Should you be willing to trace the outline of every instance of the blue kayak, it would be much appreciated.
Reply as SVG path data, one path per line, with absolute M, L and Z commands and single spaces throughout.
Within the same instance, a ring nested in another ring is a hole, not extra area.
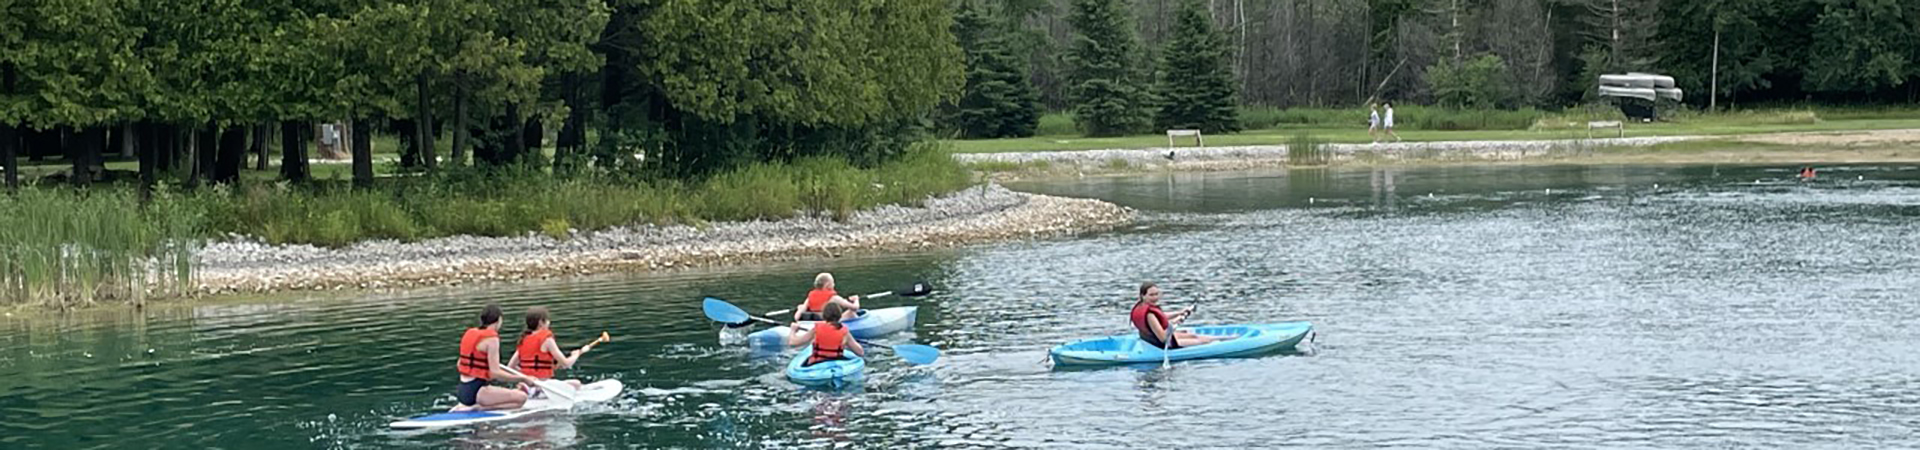
M 1079 340 L 1053 347 L 1049 353 L 1055 366 L 1111 365 L 1141 363 L 1159 363 L 1164 360 L 1177 361 L 1200 359 L 1250 357 L 1294 350 L 1296 346 L 1312 332 L 1312 325 L 1308 321 L 1267 324 L 1176 327 L 1176 329 L 1206 336 L 1238 336 L 1231 340 L 1165 351 L 1142 340 L 1135 333 Z
M 852 336 L 858 339 L 872 339 L 912 329 L 917 315 L 917 306 L 897 307 L 859 310 L 857 317 L 843 322 Z M 788 326 L 778 326 L 748 334 L 747 340 L 750 347 L 766 349 L 787 349 L 786 340 L 793 332 Z M 801 322 L 804 328 L 817 322 Z
M 804 347 L 791 359 L 786 369 L 786 374 L 789 379 L 797 383 L 807 385 L 821 385 L 837 387 L 859 381 L 864 377 L 865 359 L 848 351 L 846 359 L 822 362 L 809 366 L 803 365 L 813 352 L 811 345 Z

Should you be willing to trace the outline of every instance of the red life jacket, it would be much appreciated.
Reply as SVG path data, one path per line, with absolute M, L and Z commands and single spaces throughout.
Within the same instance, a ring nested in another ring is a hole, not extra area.
M 837 295 L 836 290 L 829 288 L 823 288 L 821 289 L 815 289 L 809 292 L 805 304 L 806 312 L 817 313 L 821 313 L 828 302 Z
M 1133 325 L 1138 331 L 1140 338 L 1146 342 L 1161 346 L 1163 341 L 1153 333 L 1147 321 L 1149 317 L 1156 319 L 1164 333 L 1171 330 L 1170 322 L 1162 310 L 1156 305 L 1142 301 L 1135 304 L 1130 314 L 1130 319 Z
M 845 325 L 822 322 L 813 327 L 814 338 L 812 355 L 809 363 L 831 360 L 842 359 L 844 355 L 845 341 L 849 333 Z
M 489 354 L 479 350 L 480 342 L 489 339 L 497 339 L 497 332 L 491 329 L 481 328 L 468 328 L 461 341 L 460 352 L 457 368 L 460 375 L 485 380 L 490 379 Z
M 519 344 L 517 350 L 519 370 L 524 374 L 539 379 L 551 379 L 557 367 L 558 360 L 544 350 L 544 343 L 553 336 L 550 329 L 542 329 L 524 337 Z

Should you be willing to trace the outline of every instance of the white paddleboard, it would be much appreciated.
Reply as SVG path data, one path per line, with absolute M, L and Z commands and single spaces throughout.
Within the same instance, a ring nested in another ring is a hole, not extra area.
M 607 379 L 584 385 L 573 395 L 574 400 L 570 401 L 555 395 L 548 395 L 529 400 L 521 408 L 512 410 L 447 412 L 418 417 L 391 423 L 390 427 L 396 429 L 419 429 L 449 427 L 510 420 L 545 412 L 569 410 L 576 404 L 609 401 L 617 397 L 623 389 L 623 385 L 619 380 Z

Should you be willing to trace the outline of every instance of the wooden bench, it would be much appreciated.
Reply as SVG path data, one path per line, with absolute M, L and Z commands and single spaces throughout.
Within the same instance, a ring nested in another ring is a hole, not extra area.
M 1204 142 L 1200 130 L 1184 129 L 1171 129 L 1166 131 L 1169 141 L 1169 148 L 1173 148 L 1175 136 L 1191 136 L 1195 137 L 1197 146 L 1204 147 Z
M 1587 123 L 1588 135 L 1589 139 L 1593 137 L 1593 130 L 1597 128 L 1615 128 L 1618 130 L 1617 137 L 1624 137 L 1624 124 L 1620 121 L 1591 121 Z

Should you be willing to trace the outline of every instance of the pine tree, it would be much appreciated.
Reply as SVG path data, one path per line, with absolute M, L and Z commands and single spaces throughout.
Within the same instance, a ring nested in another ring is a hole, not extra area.
M 954 34 L 964 50 L 967 64 L 966 84 L 956 110 L 951 113 L 950 122 L 966 138 L 1028 137 L 1034 134 L 1040 114 L 1037 93 L 1027 76 L 1023 61 L 1013 56 L 1007 33 L 1000 32 L 1009 27 L 997 23 L 982 12 L 979 6 L 969 2 L 962 6 L 954 24 Z
M 1198 129 L 1207 134 L 1240 131 L 1236 105 L 1236 91 L 1229 62 L 1229 49 L 1225 36 L 1203 12 L 1198 0 L 1186 0 L 1178 11 L 1172 37 L 1164 53 L 1156 92 L 1160 105 L 1154 121 L 1162 129 Z
M 1068 57 L 1071 75 L 1073 109 L 1078 127 L 1089 136 L 1113 136 L 1145 132 L 1150 124 L 1147 94 L 1142 88 L 1146 84 L 1146 78 L 1137 67 L 1138 41 L 1130 19 L 1131 9 L 1124 0 L 1073 0 L 1073 11 L 1067 21 L 1076 30 L 1075 43 Z

